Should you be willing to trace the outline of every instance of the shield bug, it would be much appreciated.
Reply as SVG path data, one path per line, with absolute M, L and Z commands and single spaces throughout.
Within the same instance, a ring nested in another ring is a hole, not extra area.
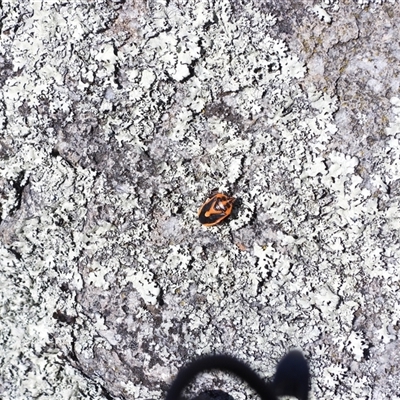
M 235 198 L 229 196 L 224 193 L 221 193 L 216 190 L 214 190 L 206 200 L 200 208 L 198 212 L 198 217 L 201 224 L 208 227 L 213 226 L 218 224 L 230 215 L 232 211 Z

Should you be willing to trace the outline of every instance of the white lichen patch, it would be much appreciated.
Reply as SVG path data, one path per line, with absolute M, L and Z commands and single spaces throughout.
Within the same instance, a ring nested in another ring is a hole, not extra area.
M 140 271 L 128 271 L 126 278 L 126 282 L 131 282 L 134 289 L 136 289 L 145 302 L 151 304 L 156 304 L 157 298 L 159 295 L 160 291 L 151 273 L 144 273 Z
M 289 348 L 302 348 L 310 362 L 313 382 L 311 398 L 351 399 L 388 398 L 397 390 L 400 306 L 398 301 L 399 267 L 400 100 L 394 96 L 373 159 L 365 157 L 354 128 L 346 133 L 357 152 L 341 150 L 335 116 L 341 100 L 303 81 L 308 69 L 275 32 L 279 19 L 258 2 L 151 0 L 133 24 L 129 2 L 103 2 L 36 2 L 3 7 L 0 60 L 7 73 L 2 80 L 0 123 L 3 134 L 0 144 L 1 219 L 0 276 L 1 316 L 0 392 L 7 398 L 102 399 L 105 395 L 120 398 L 160 398 L 180 367 L 195 356 L 211 352 L 227 352 L 248 361 L 262 375 L 270 378 L 279 359 Z M 201 227 L 196 212 L 214 187 L 236 198 L 232 219 L 212 228 Z M 304 11 L 329 24 L 340 2 L 326 0 Z M 252 398 L 248 387 L 220 376 L 218 384 L 237 398 Z M 208 374 L 196 382 L 196 390 L 216 383 L 215 375 Z M 369 84 L 378 96 L 383 82 L 375 75 Z M 372 58 L 363 64 L 370 73 L 375 68 Z M 375 62 L 380 71 L 387 67 L 386 62 Z

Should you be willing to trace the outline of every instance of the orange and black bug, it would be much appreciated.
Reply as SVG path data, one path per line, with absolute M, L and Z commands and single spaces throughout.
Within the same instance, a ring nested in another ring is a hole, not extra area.
M 233 204 L 236 198 L 230 197 L 223 193 L 218 193 L 217 191 L 213 191 L 204 203 L 200 208 L 198 212 L 198 216 L 200 223 L 206 226 L 213 226 L 221 222 L 231 214 L 233 208 Z

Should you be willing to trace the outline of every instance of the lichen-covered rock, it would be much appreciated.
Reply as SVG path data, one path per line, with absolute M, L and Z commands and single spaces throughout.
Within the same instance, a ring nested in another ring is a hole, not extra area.
M 270 377 L 278 360 L 292 347 L 302 348 L 311 365 L 313 399 L 391 399 L 399 395 L 399 297 L 400 159 L 399 32 L 400 6 L 395 1 L 314 1 L 255 1 L 203 0 L 131 2 L 130 1 L 4 3 L 1 7 L 0 188 L 0 306 L 0 392 L 4 398 L 98 399 L 160 399 L 181 365 L 197 356 L 211 352 L 227 352 L 247 361 L 263 376 Z M 234 219 L 212 228 L 202 227 L 196 213 L 204 198 L 216 187 L 238 199 Z M 252 398 L 249 389 L 235 379 L 219 374 L 206 374 L 194 382 L 192 392 L 221 388 L 237 399 Z

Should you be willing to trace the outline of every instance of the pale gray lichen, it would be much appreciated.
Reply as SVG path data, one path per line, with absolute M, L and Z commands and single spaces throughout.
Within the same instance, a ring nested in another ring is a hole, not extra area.
M 114 2 L 44 2 L 3 6 L 1 63 L 8 66 L 1 96 L 1 122 L 5 134 L 1 142 L 0 177 L 2 185 L 0 294 L 2 298 L 1 345 L 7 349 L 0 357 L 0 390 L 10 398 L 103 398 L 103 390 L 116 397 L 159 398 L 184 362 L 206 352 L 228 352 L 246 360 L 264 376 L 272 376 L 277 360 L 291 347 L 303 348 L 313 371 L 313 398 L 343 399 L 392 398 L 397 391 L 399 308 L 398 304 L 399 260 L 400 99 L 393 95 L 381 142 L 372 159 L 364 158 L 355 131 L 341 137 L 334 117 L 341 103 L 336 97 L 304 83 L 306 67 L 281 39 L 273 34 L 278 18 L 259 2 L 203 1 L 170 2 L 150 1 L 147 11 Z M 241 199 L 237 218 L 210 230 L 199 225 L 196 210 L 215 185 Z M 207 374 L 195 382 L 195 388 L 219 385 L 237 398 L 252 398 L 248 388 L 221 375 Z M 340 1 L 324 1 L 310 11 L 325 24 L 334 21 Z M 388 62 L 360 61 L 371 74 L 376 66 L 382 74 Z M 375 76 L 369 83 L 378 95 L 382 84 Z M 357 30 L 343 36 L 343 43 L 357 39 Z M 348 139 L 352 152 L 338 146 Z

